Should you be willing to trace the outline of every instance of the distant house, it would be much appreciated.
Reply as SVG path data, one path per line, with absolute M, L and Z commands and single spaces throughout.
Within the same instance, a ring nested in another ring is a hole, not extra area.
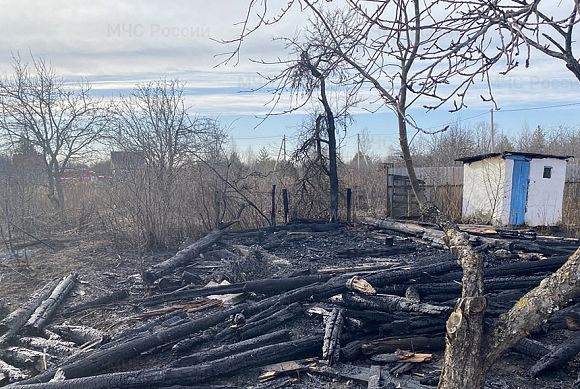
M 96 182 L 98 179 L 97 175 L 91 170 L 84 168 L 68 168 L 62 173 L 61 178 L 63 181 L 89 183 Z
M 456 160 L 464 163 L 462 212 L 464 220 L 486 221 L 500 225 L 514 225 L 547 226 L 560 224 L 562 216 L 562 207 L 567 160 L 572 157 L 542 154 L 506 151 L 499 153 L 492 153 L 461 158 Z

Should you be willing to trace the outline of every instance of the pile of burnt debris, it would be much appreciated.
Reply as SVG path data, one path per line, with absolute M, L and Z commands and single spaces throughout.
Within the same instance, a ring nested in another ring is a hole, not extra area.
M 389 220 L 362 219 L 356 227 L 335 224 L 299 223 L 253 230 L 218 229 L 188 245 L 167 260 L 156 263 L 132 278 L 145 289 L 113 288 L 97 298 L 76 293 L 83 277 L 71 274 L 42 286 L 27 302 L 4 317 L 0 324 L 0 384 L 41 388 L 231 387 L 364 387 L 428 388 L 437 385 L 445 341 L 445 322 L 460 296 L 462 271 L 445 246 L 443 232 L 429 225 Z M 462 226 L 485 259 L 485 287 L 488 299 L 487 320 L 493 322 L 546 276 L 560 267 L 578 246 L 578 239 L 538 236 L 532 231 L 499 229 L 477 226 Z M 548 322 L 518 344 L 513 351 L 526 358 L 530 387 L 551 387 L 544 379 L 559 370 L 562 375 L 553 387 L 575 385 L 574 359 L 580 350 L 580 309 L 577 301 L 571 301 L 568 307 L 555 313 Z M 83 313 L 98 311 L 107 313 L 125 305 L 138 312 L 129 325 L 106 327 Z M 509 379 L 488 379 L 488 387 L 510 387 Z

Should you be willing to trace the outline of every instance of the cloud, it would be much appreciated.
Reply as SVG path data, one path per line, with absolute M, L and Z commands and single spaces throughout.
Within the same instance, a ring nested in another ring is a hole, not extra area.
M 5 33 L 0 36 L 0 73 L 9 72 L 11 55 L 18 52 L 26 58 L 29 52 L 45 58 L 70 82 L 85 79 L 91 82 L 95 94 L 106 98 L 128 92 L 137 84 L 165 78 L 175 78 L 185 82 L 187 101 L 193 111 L 202 114 L 227 117 L 235 123 L 234 116 L 251 117 L 269 112 L 269 107 L 264 105 L 272 98 L 268 90 L 252 93 L 246 91 L 262 85 L 263 80 L 256 72 L 276 73 L 276 68 L 254 64 L 248 58 L 273 60 L 286 58 L 281 41 L 273 41 L 274 37 L 294 35 L 306 22 L 306 18 L 297 8 L 293 9 L 281 23 L 261 29 L 244 41 L 242 52 L 238 66 L 216 66 L 222 58 L 220 54 L 233 48 L 217 43 L 215 39 L 230 39 L 237 36 L 241 26 L 235 25 L 245 14 L 248 1 L 214 0 L 210 1 L 196 0 L 96 0 L 89 2 L 72 2 L 68 0 L 4 0 L 0 23 Z M 578 101 L 578 82 L 565 67 L 564 63 L 534 52 L 529 69 L 521 67 L 504 76 L 500 75 L 501 65 L 494 69 L 492 77 L 495 98 L 502 108 L 551 104 Z M 360 92 L 365 101 L 353 109 L 353 114 L 365 117 L 364 123 L 370 126 L 368 111 L 377 109 L 380 103 L 371 103 L 379 97 L 376 91 L 365 88 Z M 478 96 L 485 93 L 485 85 L 474 85 L 466 101 L 471 110 L 488 110 L 492 105 Z M 450 104 L 431 116 L 442 122 L 455 116 L 446 112 Z M 310 104 L 287 122 L 296 123 L 299 117 L 312 111 L 314 107 Z M 382 116 L 375 116 L 375 121 L 383 126 L 384 117 L 392 113 L 381 107 Z M 284 95 L 279 106 L 280 111 L 290 106 L 290 97 Z M 283 119 L 275 119 L 270 131 L 279 132 Z M 576 124 L 574 115 L 562 115 L 561 119 Z M 421 118 L 427 118 L 422 109 L 412 110 Z M 574 50 L 579 51 L 580 36 L 574 44 Z M 272 7 L 270 14 L 278 13 L 280 8 Z M 557 7 L 549 2 L 542 2 L 543 6 Z M 256 121 L 244 120 L 244 125 Z

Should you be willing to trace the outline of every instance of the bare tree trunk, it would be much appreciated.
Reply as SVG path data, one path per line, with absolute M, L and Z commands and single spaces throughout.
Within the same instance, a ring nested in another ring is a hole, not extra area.
M 575 252 L 559 270 L 547 278 L 537 287 L 522 297 L 514 307 L 500 318 L 490 334 L 484 334 L 484 319 L 487 302 L 484 296 L 483 271 L 483 262 L 478 254 L 471 246 L 467 235 L 459 230 L 456 224 L 429 202 L 421 192 L 414 169 L 407 140 L 403 92 L 399 115 L 399 127 L 401 148 L 412 186 L 418 200 L 422 213 L 437 223 L 445 233 L 449 248 L 457 257 L 459 264 L 463 268 L 462 285 L 462 296 L 447 321 L 446 346 L 439 388 L 450 389 L 470 388 L 479 389 L 484 388 L 486 373 L 498 359 L 521 339 L 571 299 L 580 296 L 580 248 Z
M 330 221 L 334 222 L 338 221 L 339 205 L 339 184 L 337 168 L 336 134 L 334 117 L 332 112 L 329 108 L 326 113 L 327 118 L 328 128 L 329 164 L 330 194 Z
M 336 130 L 335 118 L 326 95 L 325 76 L 313 65 L 312 65 L 307 57 L 307 53 L 304 53 L 305 59 L 305 64 L 308 68 L 314 77 L 318 78 L 320 82 L 320 100 L 324 107 L 326 126 L 328 137 L 329 159 L 330 202 L 330 221 L 334 222 L 338 221 L 339 191 L 339 184 L 337 168 Z
M 62 178 L 60 173 L 56 173 L 54 178 L 55 182 L 57 206 L 60 210 L 64 209 L 65 199 L 64 190 L 62 182 Z

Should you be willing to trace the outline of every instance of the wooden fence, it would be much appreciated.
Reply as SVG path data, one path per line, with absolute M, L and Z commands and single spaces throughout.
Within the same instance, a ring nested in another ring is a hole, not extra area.
M 458 221 L 461 217 L 463 182 L 463 166 L 452 166 L 450 167 L 420 167 L 415 169 L 418 179 L 423 181 L 422 185 L 428 198 L 436 204 L 445 212 Z M 567 167 L 563 209 L 563 225 L 580 225 L 580 208 L 579 204 L 580 190 L 580 163 L 569 163 Z M 417 208 L 412 205 L 415 200 L 412 191 L 406 184 L 399 184 L 405 180 L 395 180 L 386 178 L 386 194 L 390 200 L 388 214 L 393 217 L 414 217 L 418 216 Z M 392 167 L 387 169 L 387 177 L 407 177 L 406 167 Z M 398 183 L 399 187 L 394 187 Z

